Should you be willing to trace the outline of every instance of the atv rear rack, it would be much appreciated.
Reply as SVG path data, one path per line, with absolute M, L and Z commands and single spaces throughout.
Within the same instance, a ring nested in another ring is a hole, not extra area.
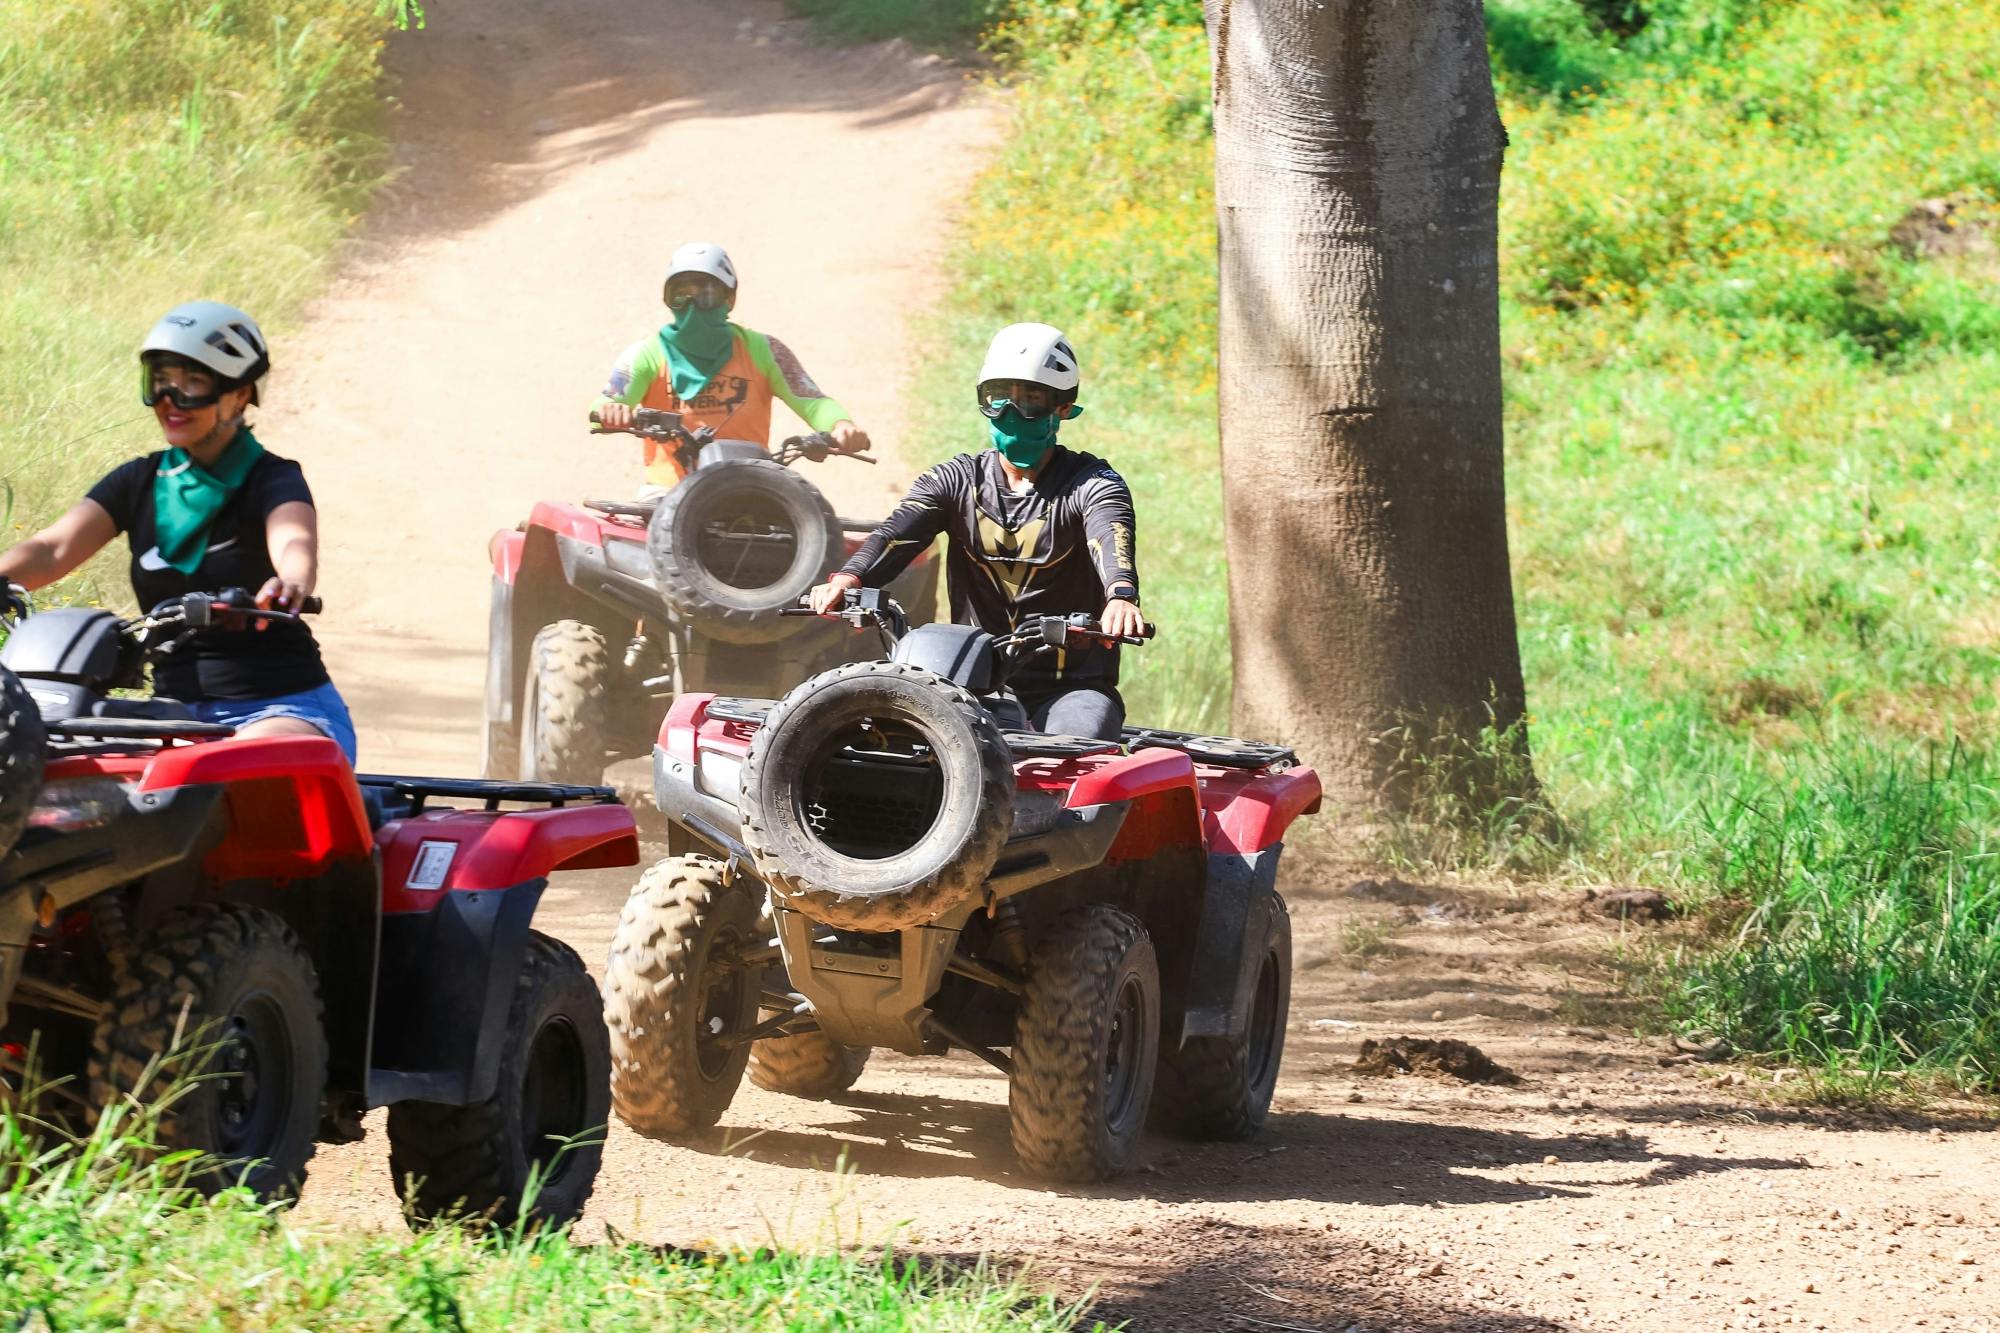
M 443 797 L 483 801 L 485 810 L 497 812 L 502 802 L 542 805 L 560 809 L 571 803 L 594 804 L 616 804 L 621 800 L 612 787 L 467 779 L 431 778 L 357 773 L 356 782 L 364 788 L 382 789 L 409 804 L 402 817 L 410 817 L 422 812 L 428 797 Z

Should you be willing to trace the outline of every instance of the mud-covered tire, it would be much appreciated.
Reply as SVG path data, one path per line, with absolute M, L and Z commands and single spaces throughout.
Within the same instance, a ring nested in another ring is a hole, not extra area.
M 1011 755 L 995 722 L 969 692 L 931 671 L 896 663 L 872 662 L 835 667 L 794 688 L 772 709 L 754 739 L 742 773 L 743 838 L 762 878 L 776 897 L 815 920 L 844 930 L 889 931 L 922 924 L 983 895 L 988 875 L 1012 827 L 1015 787 Z M 813 826 L 833 811 L 852 810 L 855 826 L 885 827 L 879 807 L 855 807 L 852 785 L 822 776 L 825 759 L 866 720 L 874 735 L 896 726 L 922 738 L 936 762 L 936 791 L 925 797 L 926 809 L 909 817 L 913 827 L 929 817 L 929 827 L 906 848 L 890 855 L 845 855 Z
M 1141 922 L 1109 905 L 1094 904 L 1069 911 L 1055 921 L 1034 949 L 1016 1026 L 1009 1096 L 1011 1138 L 1018 1158 L 1029 1172 L 1047 1179 L 1076 1183 L 1108 1179 L 1129 1168 L 1145 1125 L 1157 1066 L 1161 1005 L 1156 953 Z
M 870 1049 L 842 1046 L 821 1031 L 815 1030 L 765 1039 L 752 1043 L 748 1072 L 751 1083 L 764 1090 L 812 1100 L 824 1100 L 836 1097 L 850 1090 L 867 1065 Z
M 605 1015 L 611 1042 L 611 1100 L 619 1116 L 634 1129 L 651 1137 L 674 1138 L 699 1134 L 715 1126 L 739 1089 L 750 1053 L 748 1044 L 722 1046 L 712 1038 L 746 1031 L 758 1021 L 762 971 L 744 966 L 718 978 L 711 967 L 739 947 L 760 944 L 759 898 L 742 884 L 724 885 L 721 863 L 701 855 L 665 859 L 648 869 L 628 897 L 613 938 L 605 974 Z
M 705 635 L 728 643 L 763 643 L 786 637 L 814 622 L 781 618 L 779 614 L 840 564 L 845 548 L 841 528 L 826 497 L 806 479 L 772 460 L 745 458 L 696 468 L 660 501 L 649 523 L 647 547 L 657 586 L 667 603 Z M 713 524 L 786 527 L 794 539 L 789 558 L 771 558 L 757 547 L 711 531 Z
M 529 653 L 520 712 L 518 779 L 522 780 L 587 785 L 600 784 L 606 763 L 607 693 L 611 685 L 610 658 L 603 634 L 594 627 L 575 620 L 560 620 L 544 627 L 534 637 Z
M 579 1217 L 595 1186 L 609 1113 L 609 1047 L 598 990 L 573 949 L 539 932 L 531 932 L 511 999 L 496 1088 L 487 1101 L 461 1106 L 409 1101 L 391 1105 L 387 1124 L 392 1182 L 410 1217 L 421 1224 L 456 1215 L 503 1227 L 522 1219 L 558 1225 Z
M 1245 943 L 1259 958 L 1245 1031 L 1241 1038 L 1193 1037 L 1176 1050 L 1162 1053 L 1155 1105 L 1156 1119 L 1172 1131 L 1197 1140 L 1228 1141 L 1249 1138 L 1264 1126 L 1278 1078 L 1288 1020 L 1292 973 L 1290 917 L 1278 898 L 1256 938 Z
M 156 1140 L 162 1148 L 196 1150 L 212 1160 L 198 1165 L 188 1182 L 207 1194 L 240 1183 L 265 1200 L 296 1197 L 315 1147 L 326 1078 L 328 1048 L 316 972 L 301 942 L 281 917 L 262 909 L 233 904 L 193 906 L 177 910 L 137 945 L 114 979 L 114 999 L 94 1031 L 89 1067 L 90 1099 L 99 1110 L 133 1098 L 142 1105 L 162 1105 Z
M 13 672 L 0 666 L 0 856 L 6 855 L 19 839 L 40 788 L 44 765 L 46 737 L 42 719 L 32 695 Z

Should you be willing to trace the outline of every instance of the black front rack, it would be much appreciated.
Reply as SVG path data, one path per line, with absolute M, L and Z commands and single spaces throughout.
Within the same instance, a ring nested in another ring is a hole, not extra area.
M 404 818 L 423 812 L 427 798 L 436 797 L 481 801 L 487 811 L 497 811 L 503 802 L 544 805 L 559 809 L 571 804 L 619 804 L 621 799 L 612 787 L 468 779 L 434 778 L 357 773 L 356 782 L 364 788 L 379 789 L 405 803 Z
M 1295 766 L 1298 758 L 1290 747 L 1245 741 L 1236 738 L 1202 735 L 1161 729 L 1125 727 L 1119 743 L 1088 738 L 1018 731 L 1004 732 L 1004 739 L 1016 756 L 1066 758 L 1151 747 L 1172 749 L 1185 753 L 1198 764 L 1248 771 L 1281 770 Z M 763 725 L 775 704 L 773 700 L 718 696 L 711 701 L 706 711 L 709 718 L 754 725 Z
M 631 501 L 585 500 L 582 506 L 617 519 L 636 520 L 642 523 L 649 522 L 657 507 L 658 501 Z
M 1296 754 L 1289 747 L 1251 742 L 1229 737 L 1210 736 L 1156 729 L 1125 727 L 1121 737 L 1128 748 L 1158 747 L 1182 751 L 1198 763 L 1219 767 L 1247 770 L 1284 769 L 1296 765 Z

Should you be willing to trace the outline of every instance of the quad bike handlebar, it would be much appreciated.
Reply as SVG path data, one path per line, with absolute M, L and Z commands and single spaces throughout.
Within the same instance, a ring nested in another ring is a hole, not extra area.
M 189 637 L 205 631 L 233 632 L 276 621 L 297 621 L 306 615 L 318 614 L 323 608 L 323 600 L 313 595 L 304 599 L 297 611 L 256 607 L 254 595 L 244 588 L 228 588 L 216 593 L 192 592 L 161 602 L 145 615 L 121 623 L 149 654 L 170 654 Z
M 642 407 L 635 409 L 631 427 L 607 427 L 602 424 L 599 413 L 594 411 L 588 415 L 595 434 L 624 433 L 671 445 L 684 468 L 692 468 L 701 449 L 716 440 L 716 432 L 710 426 L 688 431 L 683 414 Z M 844 456 L 873 465 L 876 459 L 840 447 L 831 436 L 823 432 L 787 437 L 771 455 L 781 466 L 789 466 L 801 459 L 820 463 L 830 456 Z
M 1015 659 L 1060 649 L 1120 645 L 1141 645 L 1155 636 L 1156 626 L 1148 621 L 1139 635 L 1118 635 L 1107 633 L 1096 618 L 1084 612 L 1066 616 L 1037 616 L 1007 635 L 994 637 L 995 649 Z M 827 617 L 845 620 L 856 629 L 875 627 L 890 650 L 909 630 L 908 618 L 901 606 L 879 589 L 845 588 L 841 609 L 825 612 Z M 810 616 L 818 614 L 804 604 L 781 610 L 782 616 Z

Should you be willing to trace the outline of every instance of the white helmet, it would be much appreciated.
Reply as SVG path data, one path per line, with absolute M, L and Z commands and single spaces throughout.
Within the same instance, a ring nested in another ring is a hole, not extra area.
M 710 243 L 695 242 L 681 246 L 671 257 L 668 280 L 683 273 L 702 273 L 716 278 L 733 292 L 738 286 L 737 272 L 729 256 L 721 246 Z
M 1001 329 L 990 344 L 977 381 L 980 385 L 993 380 L 1023 380 L 1042 384 L 1054 389 L 1065 404 L 1074 402 L 1081 381 L 1077 355 L 1063 333 L 1050 325 L 1038 323 L 1017 323 Z
M 139 353 L 142 361 L 155 354 L 171 354 L 210 369 L 222 384 L 233 387 L 256 381 L 270 369 L 268 345 L 256 322 L 238 308 L 211 301 L 195 301 L 178 306 L 162 317 L 147 336 Z

